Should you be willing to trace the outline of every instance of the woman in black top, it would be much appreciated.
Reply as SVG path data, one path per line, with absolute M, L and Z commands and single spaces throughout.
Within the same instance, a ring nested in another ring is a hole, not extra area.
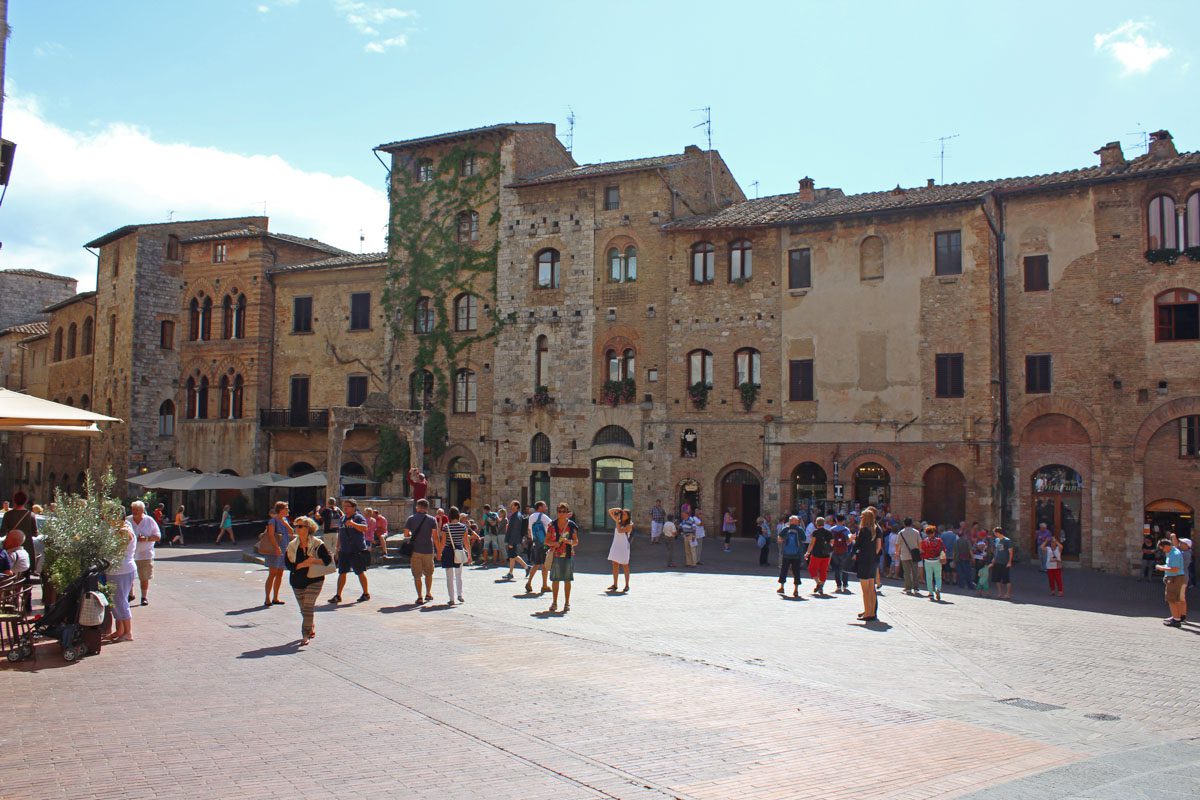
M 310 517 L 302 516 L 296 520 L 293 528 L 296 535 L 289 544 L 284 555 L 286 566 L 290 573 L 289 583 L 293 590 L 302 614 L 302 627 L 301 646 L 306 645 L 315 636 L 314 607 L 323 586 L 324 576 L 332 570 L 333 558 L 323 541 L 317 535 L 317 523 Z
M 864 609 L 857 617 L 864 621 L 876 621 L 877 615 L 876 577 L 882 543 L 881 531 L 876 524 L 876 512 L 873 507 L 869 507 L 862 512 L 856 543 L 856 573 L 859 579 L 863 597 Z

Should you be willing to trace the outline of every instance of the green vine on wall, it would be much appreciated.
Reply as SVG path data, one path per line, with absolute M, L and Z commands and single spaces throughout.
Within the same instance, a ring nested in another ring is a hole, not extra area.
M 379 453 L 375 463 L 374 472 L 374 479 L 379 482 L 386 482 L 391 480 L 394 474 L 398 473 L 403 475 L 409 470 L 411 455 L 408 442 L 391 427 L 380 427 L 379 432 Z
M 449 387 L 457 370 L 468 362 L 472 345 L 496 336 L 503 321 L 495 305 L 484 311 L 482 299 L 496 297 L 500 215 L 497 201 L 501 165 L 498 153 L 482 153 L 467 146 L 459 146 L 432 162 L 430 180 L 419 180 L 415 159 L 398 157 L 390 176 L 389 262 L 382 302 L 393 327 L 393 342 L 400 342 L 412 337 L 416 345 L 409 372 L 429 371 L 436 381 L 431 409 L 426 409 L 425 444 L 428 454 L 437 460 L 446 449 L 445 411 L 450 397 Z M 476 295 L 477 330 L 455 333 L 453 299 L 464 292 Z M 436 313 L 429 332 L 415 333 L 413 327 L 418 302 L 427 296 Z M 478 238 L 474 241 L 459 241 L 459 213 L 473 211 L 478 214 Z M 464 176 L 462 166 L 466 158 L 474 159 L 474 174 Z M 482 209 L 492 208 L 486 217 Z

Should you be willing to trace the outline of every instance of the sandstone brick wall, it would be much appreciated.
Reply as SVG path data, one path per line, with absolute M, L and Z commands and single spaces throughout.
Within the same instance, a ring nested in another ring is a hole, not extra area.
M 48 318 L 41 309 L 72 297 L 76 293 L 77 281 L 69 277 L 52 275 L 33 270 L 9 269 L 0 271 L 0 330 L 19 324 Z

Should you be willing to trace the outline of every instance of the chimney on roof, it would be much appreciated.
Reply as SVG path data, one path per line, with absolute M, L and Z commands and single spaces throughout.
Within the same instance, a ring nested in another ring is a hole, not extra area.
M 699 155 L 704 152 L 695 144 L 685 146 L 684 155 Z
M 935 179 L 931 178 L 927 178 L 927 188 L 933 188 L 935 185 Z
M 798 191 L 800 202 L 813 202 L 815 199 L 814 180 L 807 176 L 799 180 L 798 185 Z
M 1151 158 L 1157 160 L 1177 157 L 1178 153 L 1173 143 L 1173 137 L 1166 129 L 1153 132 L 1149 136 L 1150 140 L 1149 147 L 1149 154 Z
M 898 184 L 892 191 L 891 189 L 891 194 L 896 196 L 905 195 L 907 191 Z
M 1114 141 L 1106 144 L 1098 150 L 1094 152 L 1100 156 L 1100 164 L 1101 168 L 1108 168 L 1122 165 L 1126 163 L 1122 148 L 1118 141 Z

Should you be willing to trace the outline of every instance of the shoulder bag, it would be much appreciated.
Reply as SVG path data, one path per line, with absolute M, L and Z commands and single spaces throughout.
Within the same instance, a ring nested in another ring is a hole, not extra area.
M 308 577 L 311 579 L 325 576 L 335 571 L 337 567 L 333 559 L 327 564 L 320 557 L 320 550 L 324 545 L 323 541 L 311 535 L 307 552 L 307 556 L 317 558 L 321 560 L 321 564 L 311 565 L 307 568 Z
M 255 551 L 262 555 L 279 555 L 279 547 L 272 526 L 269 522 L 263 532 L 259 535 Z
M 456 566 L 460 566 L 466 563 L 468 554 L 466 549 L 455 544 L 453 537 L 447 527 L 447 536 L 454 551 L 454 562 Z M 467 537 L 467 533 L 464 529 L 463 538 L 464 546 Z

